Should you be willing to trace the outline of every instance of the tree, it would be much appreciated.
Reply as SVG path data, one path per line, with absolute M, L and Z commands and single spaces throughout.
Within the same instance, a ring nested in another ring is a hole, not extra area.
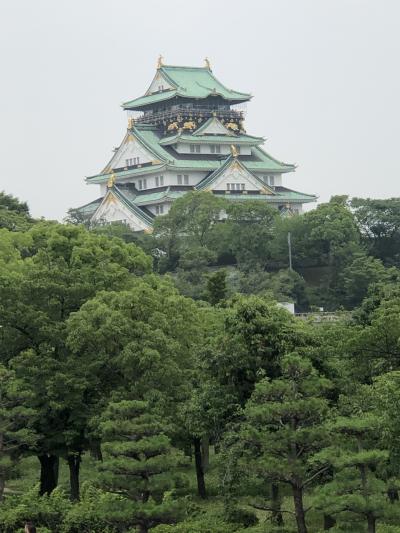
M 343 514 L 360 516 L 367 522 L 368 533 L 375 533 L 377 520 L 383 517 L 387 507 L 386 490 L 386 484 L 379 476 L 379 471 L 388 462 L 388 451 L 376 448 L 376 435 L 379 425 L 378 420 L 369 414 L 359 414 L 346 417 L 340 417 L 331 425 L 333 444 L 319 455 L 319 459 L 328 461 L 334 466 L 334 479 L 319 489 L 319 495 L 317 501 L 320 508 L 332 515 L 339 515 Z
M 363 241 L 368 248 L 368 252 L 388 265 L 400 266 L 400 198 L 383 199 L 385 200 L 353 198 L 350 202 L 361 233 Z
M 388 485 L 388 495 L 389 499 L 392 503 L 399 500 L 399 483 L 398 479 L 400 474 L 400 450 L 399 446 L 400 438 L 400 371 L 396 370 L 379 376 L 375 378 L 372 386 L 368 387 L 368 394 L 372 403 L 371 410 L 373 414 L 379 421 L 379 446 L 388 451 L 389 455 L 387 466 L 386 476 Z
M 256 384 L 255 389 L 244 410 L 246 425 L 241 434 L 243 445 L 247 447 L 250 456 L 255 455 L 257 461 L 252 461 L 252 468 L 256 469 L 258 475 L 273 481 L 290 485 L 293 497 L 298 533 L 307 533 L 307 529 L 303 499 L 304 492 L 328 467 L 319 462 L 313 463 L 314 455 L 328 444 L 328 433 L 323 423 L 328 413 L 329 406 L 324 394 L 330 384 L 326 379 L 319 375 L 308 360 L 294 353 L 283 357 L 281 365 L 282 377 L 273 380 L 265 379 Z
M 14 471 L 16 463 L 20 457 L 28 448 L 32 448 L 35 444 L 37 436 L 32 428 L 34 423 L 36 413 L 30 406 L 32 394 L 27 388 L 26 384 L 16 378 L 15 374 L 12 370 L 8 370 L 4 365 L 0 365 L 0 501 L 3 499 L 5 484 L 8 479 Z
M 350 337 L 350 348 L 352 352 L 352 360 L 353 374 L 357 379 L 366 383 L 371 383 L 373 378 L 380 374 L 400 369 L 400 346 L 399 342 L 400 332 L 400 299 L 396 292 L 392 294 L 389 292 L 386 298 L 383 294 L 378 306 L 369 314 L 368 323 L 362 326 L 353 327 L 353 332 Z
M 110 403 L 102 418 L 101 426 L 103 434 L 104 460 L 100 467 L 102 484 L 110 491 L 124 496 L 130 503 L 126 509 L 130 516 L 133 524 L 138 526 L 140 533 L 146 533 L 158 524 L 165 523 L 173 523 L 179 520 L 179 504 L 164 498 L 165 492 L 173 487 L 173 474 L 180 460 L 177 452 L 172 447 L 161 422 L 154 413 L 149 410 L 149 405 L 144 401 L 124 400 Z
M 4 191 L 0 193 L 0 228 L 4 228 L 13 231 L 23 231 L 28 229 L 35 222 L 31 219 L 28 206 L 26 202 L 21 202 L 16 198 L 7 194 Z
M 190 396 L 182 405 L 179 411 L 180 419 L 185 432 L 193 445 L 195 462 L 198 495 L 204 500 L 207 496 L 205 477 L 205 472 L 208 466 L 208 448 L 210 439 L 217 443 L 221 438 L 222 434 L 225 425 L 231 418 L 237 407 L 235 403 L 235 398 L 225 389 L 220 387 L 218 383 L 203 369 L 202 373 L 199 368 L 194 380 Z
M 226 223 L 229 227 L 230 233 L 229 245 L 240 267 L 247 271 L 259 267 L 263 268 L 268 260 L 271 256 L 270 244 L 273 238 L 276 220 L 279 216 L 279 212 L 265 202 L 255 201 L 234 201 L 228 203 L 226 209 L 227 218 Z
M 237 399 L 238 403 L 243 406 L 252 393 L 256 382 L 262 377 L 274 378 L 279 376 L 281 371 L 280 364 L 281 359 L 285 353 L 304 347 L 310 343 L 311 337 L 307 324 L 299 321 L 273 301 L 259 296 L 239 296 L 234 298 L 228 303 L 222 332 L 216 339 L 214 350 L 209 354 L 208 367 L 211 375 L 215 376 L 222 386 L 226 386 Z
M 2 318 L 2 341 L 0 345 L 0 354 L 4 362 L 12 360 L 17 376 L 25 380 L 34 394 L 32 404 L 38 412 L 34 428 L 40 436 L 38 441 L 37 452 L 41 462 L 41 492 L 51 492 L 57 483 L 57 465 L 59 457 L 80 456 L 87 444 L 85 430 L 88 400 L 92 393 L 87 390 L 92 380 L 78 356 L 74 358 L 66 345 L 67 319 L 100 290 L 120 289 L 134 283 L 136 275 L 141 275 L 151 270 L 151 259 L 133 245 L 124 244 L 121 240 L 93 235 L 82 227 L 61 225 L 53 223 L 37 223 L 25 235 L 24 249 L 20 250 L 20 244 L 16 239 L 15 246 L 16 255 L 11 267 L 0 268 L 0 310 Z M 79 462 L 70 461 L 71 477 L 76 479 Z M 87 368 L 93 368 L 95 362 Z
M 207 284 L 207 299 L 211 305 L 215 305 L 219 303 L 225 299 L 227 294 L 226 277 L 226 270 L 219 270 L 212 274 L 208 277 Z
M 219 223 L 221 214 L 225 205 L 225 200 L 207 192 L 189 192 L 174 202 L 169 212 L 164 216 L 155 218 L 154 229 L 155 247 L 161 248 L 166 254 L 161 266 L 166 270 L 173 270 L 176 266 L 181 255 L 187 250 L 194 248 L 203 248 L 211 252 L 209 248 L 214 230 Z
M 400 275 L 400 271 L 395 268 L 386 268 L 380 260 L 365 254 L 358 253 L 354 254 L 352 262 L 344 267 L 339 276 L 339 284 L 341 287 L 342 297 L 342 301 L 351 309 L 360 305 L 363 299 L 367 296 L 370 285 L 377 284 L 384 284 L 398 281 Z

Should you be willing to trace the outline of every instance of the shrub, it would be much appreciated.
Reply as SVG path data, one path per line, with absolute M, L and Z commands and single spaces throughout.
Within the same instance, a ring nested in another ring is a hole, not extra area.
M 72 505 L 63 490 L 57 489 L 49 496 L 39 496 L 38 491 L 38 487 L 34 487 L 22 496 L 7 496 L 2 504 L 0 508 L 0 531 L 3 533 L 14 533 L 23 528 L 25 522 L 29 520 L 33 522 L 43 533 L 47 530 L 51 532 L 56 531 L 60 531 L 60 526 L 65 515 Z

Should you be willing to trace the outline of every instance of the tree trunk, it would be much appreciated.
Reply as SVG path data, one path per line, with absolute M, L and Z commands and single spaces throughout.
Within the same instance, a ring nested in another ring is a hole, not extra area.
M 90 456 L 96 460 L 102 462 L 103 460 L 102 452 L 101 447 L 101 441 L 99 440 L 92 440 L 90 444 Z
M 70 489 L 70 501 L 79 501 L 80 497 L 80 491 L 79 478 L 81 458 L 81 453 L 68 455 L 67 461 L 69 467 Z
M 0 502 L 3 501 L 5 485 L 5 477 L 1 476 L 0 479 Z
M 272 483 L 271 488 L 271 496 L 272 510 L 273 508 L 272 515 L 272 522 L 274 525 L 283 526 L 284 522 L 281 510 L 281 500 L 279 488 L 279 485 L 275 483 Z
M 308 533 L 305 520 L 305 516 L 303 502 L 303 489 L 297 485 L 292 485 L 294 503 L 296 520 L 298 533 Z
M 387 493 L 390 503 L 392 503 L 392 504 L 398 501 L 399 501 L 399 493 L 397 489 L 392 487 L 388 489 Z
M 367 528 L 368 533 L 375 533 L 376 531 L 376 519 L 372 514 L 368 514 L 367 516 L 368 530 Z
M 139 530 L 138 528 L 139 533 L 148 533 L 148 529 L 146 525 L 142 523 L 138 525 Z
M 195 463 L 197 480 L 198 494 L 202 499 L 206 499 L 207 495 L 206 494 L 206 489 L 205 485 L 204 472 L 202 464 L 201 443 L 201 438 L 193 438 L 194 447 Z
M 328 530 L 335 526 L 336 525 L 336 521 L 332 516 L 328 514 L 324 514 L 324 530 Z
M 59 459 L 57 456 L 49 454 L 45 454 L 38 456 L 41 465 L 40 482 L 40 487 L 39 491 L 40 495 L 46 494 L 50 495 L 53 490 L 57 487 L 58 481 L 58 471 Z
M 202 465 L 204 473 L 205 472 L 207 472 L 209 465 L 209 438 L 208 436 L 204 436 L 201 441 L 202 464 Z

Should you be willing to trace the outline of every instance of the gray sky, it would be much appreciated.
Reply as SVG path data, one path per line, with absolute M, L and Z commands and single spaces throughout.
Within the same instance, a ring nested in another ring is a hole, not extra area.
M 1 159 L 0 188 L 27 201 L 34 215 L 61 219 L 69 207 L 81 205 L 99 196 L 97 186 L 84 185 L 83 177 L 99 172 L 111 155 L 111 149 L 120 143 L 127 124 L 126 116 L 119 106 L 121 102 L 142 95 L 153 77 L 158 54 L 162 53 L 167 64 L 202 66 L 205 55 L 210 58 L 214 73 L 226 86 L 255 95 L 247 108 L 247 132 L 267 137 L 266 150 L 279 159 L 298 164 L 296 173 L 285 177 L 284 184 L 300 191 L 318 194 L 323 202 L 333 194 L 378 197 L 399 196 L 400 84 L 399 60 L 400 44 L 399 20 L 400 4 L 397 0 L 217 0 L 1 0 L 0 5 L 0 60 L 2 79 L 0 90 L 0 149 Z

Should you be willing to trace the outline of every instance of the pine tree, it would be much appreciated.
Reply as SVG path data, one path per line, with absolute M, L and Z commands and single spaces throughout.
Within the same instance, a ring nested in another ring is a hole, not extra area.
M 36 440 L 36 435 L 31 426 L 33 425 L 35 412 L 29 405 L 31 400 L 31 396 L 24 383 L 20 380 L 16 378 L 13 372 L 0 365 L 0 500 L 2 500 L 6 481 L 11 476 L 19 458 L 23 452 L 28 446 L 32 446 Z
M 363 518 L 367 523 L 367 533 L 375 533 L 377 520 L 383 516 L 388 505 L 386 493 L 386 483 L 378 475 L 388 461 L 388 451 L 379 449 L 374 446 L 377 434 L 378 422 L 376 417 L 367 414 L 359 415 L 338 418 L 332 425 L 333 444 L 321 453 L 320 459 L 329 461 L 333 465 L 334 471 L 333 480 L 319 489 L 316 501 L 320 508 L 332 515 L 337 515 L 350 521 L 355 519 Z
M 245 408 L 246 424 L 242 437 L 250 456 L 255 460 L 252 465 L 258 475 L 270 481 L 287 484 L 291 487 L 293 497 L 298 533 L 307 533 L 307 529 L 303 501 L 304 490 L 329 467 L 319 462 L 313 462 L 313 456 L 327 444 L 328 433 L 323 423 L 328 411 L 328 404 L 323 393 L 329 385 L 328 381 L 317 373 L 310 361 L 294 353 L 284 357 L 281 364 L 282 377 L 271 381 L 265 379 L 256 384 L 255 390 Z M 270 511 L 275 512 L 271 506 Z
M 103 447 L 104 455 L 104 460 L 100 468 L 103 485 L 108 491 L 122 495 L 130 502 L 128 513 L 132 523 L 138 527 L 140 533 L 147 533 L 150 528 L 162 523 L 175 523 L 179 517 L 181 508 L 179 503 L 165 499 L 164 494 L 173 487 L 173 471 L 179 463 L 179 456 L 172 447 L 169 438 L 163 433 L 163 426 L 159 419 L 150 411 L 147 402 L 126 400 L 115 403 L 111 403 L 103 416 L 103 421 L 101 425 L 104 441 Z

